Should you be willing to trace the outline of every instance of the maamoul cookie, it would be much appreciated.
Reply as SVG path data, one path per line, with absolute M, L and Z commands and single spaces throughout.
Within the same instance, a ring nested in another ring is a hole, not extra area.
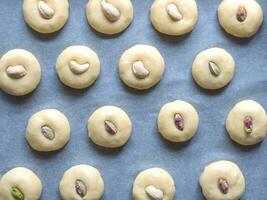
M 132 0 L 89 0 L 86 10 L 87 18 L 90 25 L 97 31 L 102 33 L 111 35 L 112 34 L 116 34 L 123 31 L 124 30 L 129 26 L 133 19 L 133 7 L 131 1 Z
M 111 106 L 105 106 L 98 109 L 89 117 L 88 122 L 88 135 L 92 140 L 95 144 L 105 147 L 114 148 L 119 147 L 125 144 L 128 140 L 131 134 L 132 129 L 132 125 L 131 121 L 126 113 L 121 109 L 117 107 Z
M 171 200 L 174 198 L 175 194 L 175 184 L 170 174 L 166 171 L 160 168 L 150 168 L 139 173 L 134 182 L 133 187 L 133 199 L 136 200 Z
M 124 52 L 120 59 L 119 65 L 119 69 L 120 77 L 124 83 L 130 87 L 140 90 L 148 89 L 152 87 L 159 82 L 163 75 L 164 71 L 164 60 L 159 51 L 154 47 L 147 45 L 135 45 L 129 49 Z
M 56 67 L 57 73 L 61 81 L 67 86 L 77 89 L 82 89 L 88 87 L 93 84 L 96 80 L 100 73 L 100 63 L 99 59 L 97 55 L 94 51 L 89 48 L 85 46 L 70 46 L 63 51 L 59 56 L 56 63 Z
M 69 141 L 70 135 L 70 126 L 67 118 L 62 113 L 57 110 L 53 109 L 47 109 L 36 113 L 29 119 L 28 124 L 26 130 L 26 138 L 32 148 L 38 151 L 43 151 L 48 152 L 57 150 L 61 148 Z
M 233 109 L 229 112 L 226 122 L 226 128 L 231 138 L 238 143 L 244 145 L 252 145 L 258 143 L 264 139 L 266 135 L 267 131 L 267 118 L 266 113 L 264 109 L 261 105 L 254 101 L 250 100 L 245 100 L 236 104 Z
M 39 63 L 35 56 L 29 52 L 25 50 L 21 49 L 16 49 L 9 51 L 4 55 L 3 55 L 0 61 L 0 88 L 7 93 L 11 95 L 18 96 L 26 95 L 34 90 L 38 85 L 40 81 L 41 77 L 41 68 Z
M 30 170 L 26 168 L 20 167 L 16 167 L 18 168 L 14 168 L 3 175 L 0 182 L 0 199 L 3 200 L 39 200 L 42 192 L 42 184 L 40 180 L 35 173 Z
M 263 21 L 263 12 L 261 7 L 257 2 L 256 0 L 222 0 L 218 8 L 218 14 L 219 22 L 223 29 L 228 33 L 237 37 L 245 38 L 253 36 L 258 30 L 260 27 Z
M 186 141 L 190 139 L 194 136 L 196 132 L 198 127 L 199 119 L 198 114 L 195 108 L 190 104 L 184 101 L 178 100 L 174 101 L 166 104 L 162 107 L 158 116 L 157 124 L 158 126 L 159 131 L 164 138 L 173 142 L 181 142 Z
M 192 73 L 193 77 L 197 84 L 203 88 L 212 90 L 221 88 L 227 85 L 232 79 L 234 74 L 235 68 L 235 62 L 233 58 L 226 50 L 219 48 L 210 48 L 199 53 L 196 57 L 193 63 L 192 68 Z
M 60 186 L 59 187 L 61 196 L 63 200 L 74 200 L 78 199 L 89 200 L 96 200 L 100 199 L 104 191 L 104 183 L 100 173 L 97 169 L 91 166 L 87 165 L 76 165 L 67 170 L 64 174 L 60 182 Z
M 245 180 L 243 175 L 241 171 L 237 165 L 232 162 L 223 160 L 221 161 L 214 162 L 205 167 L 205 168 L 199 179 L 203 194 L 207 200 L 239 200 L 242 196 L 245 190 Z
M 197 21 L 198 15 L 197 5 L 195 0 L 155 0 L 151 8 L 150 15 L 151 21 L 155 29 L 161 33 L 169 35 L 172 35 L 177 36 L 185 34 L 192 31 Z
M 68 18 L 69 12 L 69 5 L 68 0 L 24 0 L 23 3 L 23 10 L 24 18 L 27 24 L 33 29 L 38 32 L 43 33 L 50 33 L 55 32 L 62 28 L 65 24 Z

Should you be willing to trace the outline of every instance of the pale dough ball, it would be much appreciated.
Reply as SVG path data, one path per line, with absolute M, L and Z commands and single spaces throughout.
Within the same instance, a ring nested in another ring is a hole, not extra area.
M 105 147 L 114 148 L 119 147 L 125 144 L 128 140 L 131 134 L 132 128 L 132 124 L 130 119 L 126 113 L 121 109 L 117 107 L 111 106 L 105 106 L 98 109 L 92 114 L 88 120 L 88 135 L 92 140 L 95 144 Z
M 28 124 L 26 130 L 26 138 L 32 148 L 38 151 L 43 151 L 48 152 L 57 150 L 61 148 L 69 141 L 70 135 L 70 126 L 67 118 L 62 113 L 57 110 L 53 109 L 47 109 L 36 113 L 29 119 Z
M 124 52 L 120 59 L 119 65 L 119 69 L 120 77 L 123 82 L 130 87 L 140 90 L 148 89 L 152 87 L 158 83 L 161 79 L 163 75 L 164 71 L 164 60 L 159 51 L 154 47 L 147 45 L 135 45 L 129 49 Z
M 88 87 L 94 83 L 98 77 L 100 73 L 100 63 L 99 59 L 97 55 L 94 51 L 89 48 L 85 46 L 70 46 L 63 51 L 59 56 L 57 60 L 56 67 L 57 73 L 61 81 L 67 86 L 77 89 L 83 89 Z
M 185 34 L 192 31 L 195 26 L 197 21 L 198 15 L 197 5 L 195 0 L 155 0 L 151 8 L 150 15 L 151 21 L 155 29 L 160 32 L 164 34 L 177 36 Z
M 30 170 L 26 168 L 20 167 L 16 167 L 18 168 L 14 168 L 3 175 L 0 182 L 0 199 L 3 200 L 15 200 L 17 196 L 18 197 L 24 197 L 25 200 L 39 200 L 42 192 L 42 184 L 40 180 L 36 174 Z
M 250 100 L 245 100 L 236 104 L 233 109 L 229 112 L 226 122 L 226 128 L 231 138 L 238 143 L 244 145 L 252 145 L 258 143 L 264 139 L 266 135 L 267 129 L 267 118 L 266 113 L 264 109 L 261 105 L 254 101 Z
M 184 101 L 178 100 L 176 100 L 176 101 L 165 104 L 161 109 L 159 114 L 158 117 L 157 123 L 159 131 L 164 138 L 173 142 L 182 142 L 186 141 L 190 139 L 194 136 L 196 132 L 198 127 L 199 119 L 198 114 L 195 108 L 190 104 Z
M 96 200 L 100 199 L 104 191 L 104 183 L 100 173 L 97 169 L 91 166 L 87 165 L 77 165 L 73 167 L 72 167 L 65 172 L 60 182 L 60 183 L 59 187 L 61 196 L 63 200 L 74 200 L 78 199 L 89 200 Z
M 133 199 L 136 200 L 150 200 L 154 199 L 165 200 L 171 200 L 174 198 L 176 189 L 175 188 L 175 184 L 172 177 L 171 176 L 168 172 L 160 168 L 150 168 L 139 173 L 134 182 L 133 187 Z
M 232 79 L 234 75 L 235 67 L 235 62 L 233 58 L 226 50 L 219 48 L 210 48 L 199 53 L 196 57 L 192 65 L 192 73 L 193 77 L 197 84 L 203 88 L 212 90 L 221 88 L 227 85 Z
M 55 32 L 62 28 L 65 24 L 68 18 L 69 12 L 69 5 L 68 0 L 24 0 L 23 3 L 23 10 L 24 18 L 27 24 L 33 29 L 38 32 L 43 33 L 50 33 Z
M 18 96 L 26 95 L 34 90 L 39 84 L 41 77 L 41 68 L 39 63 L 35 56 L 26 50 L 20 49 L 9 50 L 5 55 L 3 55 L 0 61 L 0 88 L 7 93 L 11 95 Z
M 220 25 L 221 25 L 226 32 L 237 37 L 245 38 L 253 36 L 258 30 L 260 27 L 263 21 L 263 12 L 261 6 L 258 4 L 256 0 L 222 0 L 218 8 L 218 16 Z
M 131 2 L 131 0 L 89 0 L 87 5 L 86 12 L 88 21 L 91 27 L 92 27 L 97 31 L 106 34 L 116 34 L 123 31 L 124 30 L 129 26 L 133 19 L 133 6 Z
M 203 194 L 207 200 L 239 200 L 242 196 L 245 190 L 245 180 L 243 175 L 241 171 L 238 166 L 234 163 L 229 161 L 218 161 L 212 163 L 205 167 L 205 168 L 199 179 Z

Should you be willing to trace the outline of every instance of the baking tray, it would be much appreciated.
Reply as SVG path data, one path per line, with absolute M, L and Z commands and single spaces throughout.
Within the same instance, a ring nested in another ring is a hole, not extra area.
M 41 179 L 43 184 L 42 200 L 55 200 L 60 199 L 58 188 L 59 182 L 65 170 L 74 165 L 84 163 L 97 167 L 102 173 L 105 183 L 105 191 L 102 199 L 113 200 L 121 200 L 132 199 L 132 185 L 136 176 L 140 171 L 152 167 L 161 167 L 167 170 L 173 177 L 176 183 L 176 200 L 198 200 L 203 199 L 199 185 L 198 180 L 204 166 L 214 161 L 224 159 L 236 162 L 242 170 L 246 179 L 246 191 L 243 200 L 266 200 L 267 192 L 267 175 L 266 171 L 267 163 L 267 141 L 251 147 L 243 147 L 231 141 L 225 129 L 225 120 L 230 109 L 240 100 L 249 99 L 257 100 L 267 110 L 267 54 L 266 47 L 267 41 L 266 20 L 259 32 L 252 39 L 238 39 L 225 34 L 218 24 L 216 10 L 220 1 L 202 0 L 198 1 L 199 16 L 198 22 L 193 32 L 181 37 L 171 37 L 160 34 L 152 28 L 149 18 L 149 10 L 153 0 L 133 0 L 134 8 L 134 20 L 130 27 L 123 33 L 115 36 L 106 36 L 95 32 L 88 26 L 85 11 L 87 0 L 70 0 L 70 16 L 67 24 L 59 33 L 44 35 L 35 32 L 28 28 L 23 19 L 22 12 L 22 1 L 16 0 L 0 0 L 0 55 L 14 48 L 23 48 L 32 52 L 38 59 L 42 67 L 42 77 L 41 84 L 34 93 L 23 97 L 14 97 L 0 92 L 0 175 L 14 167 L 21 166 L 27 167 L 36 172 Z M 121 54 L 130 47 L 139 43 L 148 44 L 157 47 L 165 59 L 166 69 L 162 81 L 155 87 L 147 91 L 136 91 L 128 88 L 120 80 L 118 72 L 118 64 Z M 51 153 L 39 153 L 31 149 L 25 139 L 25 129 L 29 117 L 36 112 L 46 108 L 57 108 L 66 115 L 70 122 L 72 130 L 71 139 L 65 148 L 59 151 Z M 71 45 L 84 45 L 88 46 L 97 52 L 101 61 L 101 75 L 94 85 L 88 89 L 80 91 L 65 87 L 57 78 L 55 64 L 57 57 L 63 49 Z M 104 149 L 93 144 L 87 137 L 87 119 L 97 108 L 104 105 L 113 105 L 124 109 L 129 115 L 133 124 L 133 131 L 130 140 L 123 148 L 115 149 Z M 216 47 L 224 48 L 232 54 L 236 62 L 236 73 L 230 85 L 223 89 L 215 91 L 201 90 L 194 82 L 191 75 L 191 64 L 197 53 L 207 48 Z M 194 138 L 189 142 L 181 144 L 176 144 L 165 141 L 158 133 L 156 119 L 160 109 L 164 104 L 177 99 L 186 100 L 195 106 L 199 112 L 200 122 L 198 131 Z M 263 0 L 259 2 L 266 12 L 267 4 Z

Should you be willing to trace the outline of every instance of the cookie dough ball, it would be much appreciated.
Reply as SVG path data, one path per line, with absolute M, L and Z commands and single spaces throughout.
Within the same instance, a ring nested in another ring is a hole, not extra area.
M 88 135 L 96 145 L 112 148 L 123 146 L 128 140 L 131 134 L 132 129 L 132 125 L 131 121 L 126 113 L 121 109 L 117 107 L 111 106 L 105 106 L 96 110 L 90 117 L 88 121 Z
M 161 109 L 158 118 L 157 123 L 159 131 L 164 138 L 170 141 L 175 142 L 182 142 L 186 141 L 190 139 L 194 136 L 196 132 L 198 127 L 199 119 L 198 114 L 195 108 L 190 104 L 184 101 L 178 100 L 176 100 L 176 101 L 165 104 Z
M 97 31 L 106 34 L 113 35 L 111 34 L 116 34 L 123 31 L 124 30 L 129 26 L 133 19 L 133 7 L 131 1 L 132 0 L 89 0 L 86 10 L 87 18 L 90 25 L 92 27 Z
M 136 178 L 133 185 L 133 199 L 136 200 L 171 200 L 174 198 L 175 194 L 175 184 L 170 174 L 166 171 L 162 169 L 158 168 L 151 168 L 141 172 Z
M 229 161 L 218 161 L 210 164 L 211 165 L 206 166 L 203 172 L 200 177 L 199 181 L 202 189 L 203 194 L 207 200 L 239 200 L 242 196 L 245 190 L 245 180 L 241 171 L 238 166 L 234 163 Z
M 218 14 L 219 22 L 223 29 L 228 33 L 234 36 L 242 38 L 247 38 L 252 36 L 257 32 L 261 25 L 263 21 L 263 12 L 261 7 L 257 2 L 256 0 L 222 0 L 222 1 L 219 6 L 218 10 Z
M 30 170 L 26 168 L 20 167 L 16 168 L 14 168 L 2 176 L 0 183 L 0 199 L 3 200 L 39 200 L 42 192 L 42 184 L 40 180 L 35 173 Z
M 155 0 L 153 4 L 152 5 L 150 15 L 151 21 L 155 29 L 161 33 L 169 35 L 179 36 L 187 33 L 192 31 L 195 26 L 197 21 L 198 15 L 197 5 L 195 0 Z
M 100 73 L 100 63 L 99 59 L 97 55 L 94 51 L 89 48 L 85 46 L 70 46 L 63 51 L 59 56 L 57 60 L 56 67 L 57 73 L 60 79 L 65 85 L 75 89 L 83 89 L 88 87 L 94 83 L 98 77 Z
M 212 90 L 221 88 L 227 85 L 232 79 L 234 75 L 235 67 L 235 62 L 233 58 L 226 50 L 219 48 L 210 48 L 199 53 L 196 57 L 193 63 L 192 68 L 192 74 L 194 79 L 199 86 L 203 88 Z
M 87 165 L 78 165 L 73 167 L 72 167 L 65 172 L 60 182 L 60 186 L 59 187 L 61 196 L 63 200 L 72 200 L 76 199 L 91 200 L 96 200 L 100 199 L 104 191 L 104 183 L 100 173 L 97 169 L 91 166 Z
M 43 151 L 48 152 L 57 150 L 61 148 L 69 141 L 70 135 L 70 126 L 67 118 L 62 113 L 57 110 L 53 109 L 47 109 L 36 113 L 29 119 L 28 124 L 26 130 L 26 138 L 28 142 L 32 148 L 38 151 Z
M 21 49 L 16 49 L 9 51 L 1 58 L 0 63 L 0 88 L 7 93 L 11 95 L 18 96 L 22 96 L 27 94 L 33 91 L 38 85 L 40 81 L 41 77 L 41 68 L 39 63 L 35 56 L 29 52 L 25 50 Z
M 130 87 L 140 90 L 148 89 L 152 87 L 158 83 L 161 79 L 163 75 L 164 71 L 164 60 L 159 51 L 154 47 L 147 45 L 135 45 L 129 49 L 124 52 L 120 59 L 119 65 L 119 69 L 120 77 L 123 82 Z
M 266 135 L 267 129 L 267 118 L 266 113 L 264 109 L 261 105 L 254 101 L 250 100 L 245 100 L 236 104 L 233 109 L 229 112 L 226 122 L 226 128 L 231 138 L 236 142 L 243 145 L 252 145 L 258 143 L 264 139 Z
M 24 0 L 23 3 L 23 10 L 24 18 L 27 24 L 33 29 L 38 32 L 43 33 L 50 33 L 55 32 L 62 28 L 65 24 L 68 18 L 69 12 L 69 5 L 68 0 Z

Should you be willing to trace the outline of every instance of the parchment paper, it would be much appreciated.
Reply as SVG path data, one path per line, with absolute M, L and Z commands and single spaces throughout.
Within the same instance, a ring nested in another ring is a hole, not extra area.
M 197 200 L 204 199 L 198 183 L 198 179 L 204 166 L 214 161 L 224 159 L 236 162 L 240 167 L 246 179 L 246 190 L 243 200 L 267 200 L 267 158 L 267 141 L 252 147 L 243 147 L 231 141 L 225 129 L 225 120 L 230 109 L 240 100 L 249 99 L 257 100 L 267 110 L 267 54 L 266 47 L 267 41 L 266 20 L 259 32 L 252 39 L 238 39 L 225 34 L 218 24 L 216 11 L 220 0 L 198 0 L 199 16 L 198 22 L 193 32 L 181 37 L 171 37 L 160 34 L 152 28 L 149 17 L 149 10 L 153 0 L 133 0 L 135 17 L 130 27 L 124 33 L 110 37 L 97 33 L 88 26 L 85 12 L 86 0 L 70 0 L 70 14 L 68 22 L 63 30 L 55 34 L 43 35 L 35 32 L 28 28 L 23 19 L 22 12 L 22 0 L 0 0 L 0 56 L 13 48 L 23 48 L 32 52 L 38 59 L 42 67 L 42 82 L 35 92 L 24 97 L 13 97 L 0 91 L 0 172 L 1 176 L 12 167 L 23 166 L 32 169 L 41 178 L 43 185 L 42 200 L 55 200 L 60 199 L 58 188 L 59 182 L 65 170 L 74 165 L 85 163 L 97 167 L 102 173 L 105 183 L 105 191 L 102 199 L 111 200 L 121 200 L 132 199 L 132 185 L 136 176 L 140 171 L 152 167 L 161 167 L 167 170 L 174 178 L 177 190 L 175 200 Z M 121 54 L 130 47 L 139 43 L 148 44 L 157 47 L 165 59 L 166 69 L 162 81 L 155 87 L 147 91 L 140 92 L 128 88 L 120 80 L 118 72 L 118 64 Z M 57 152 L 51 153 L 39 153 L 31 149 L 25 138 L 25 130 L 29 117 L 36 112 L 46 108 L 57 108 L 66 115 L 70 122 L 72 130 L 71 139 L 65 148 Z M 88 46 L 97 52 L 101 60 L 101 75 L 94 85 L 88 89 L 80 91 L 67 88 L 58 80 L 55 69 L 55 61 L 62 50 L 71 45 L 84 45 Z M 129 115 L 133 124 L 133 131 L 132 136 L 125 147 L 113 150 L 100 148 L 92 143 L 87 136 L 87 119 L 97 108 L 104 105 L 113 105 L 124 109 Z M 233 81 L 226 88 L 212 92 L 201 89 L 194 83 L 191 74 L 191 65 L 197 53 L 207 48 L 216 47 L 224 48 L 232 54 L 236 62 L 236 71 Z M 159 134 L 157 130 L 156 119 L 160 109 L 164 104 L 177 99 L 186 100 L 195 106 L 199 112 L 200 122 L 198 132 L 190 142 L 183 144 L 175 144 L 165 141 Z M 266 12 L 267 8 L 266 1 L 258 1 Z

